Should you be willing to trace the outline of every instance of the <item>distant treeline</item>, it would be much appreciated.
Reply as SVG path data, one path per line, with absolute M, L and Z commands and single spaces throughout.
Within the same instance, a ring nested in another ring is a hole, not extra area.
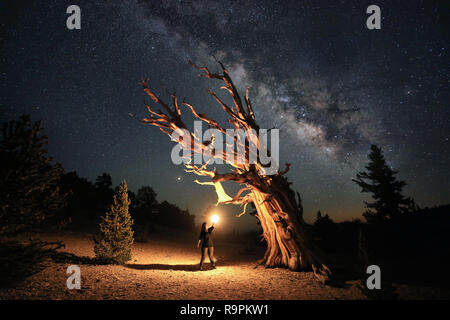
M 59 183 L 61 191 L 68 194 L 67 205 L 61 210 L 61 214 L 62 221 L 75 226 L 80 226 L 89 224 L 96 227 L 98 221 L 111 203 L 114 192 L 111 175 L 107 173 L 100 174 L 94 182 L 79 176 L 75 171 L 63 174 L 62 175 Z M 154 226 L 157 225 L 189 231 L 193 230 L 195 226 L 194 216 L 190 214 L 188 210 L 182 210 L 177 206 L 166 201 L 159 203 L 156 199 L 157 193 L 149 186 L 142 186 L 135 192 L 128 190 L 128 196 L 131 201 L 129 211 L 134 221 L 135 227 L 138 231 L 150 232 L 154 230 Z

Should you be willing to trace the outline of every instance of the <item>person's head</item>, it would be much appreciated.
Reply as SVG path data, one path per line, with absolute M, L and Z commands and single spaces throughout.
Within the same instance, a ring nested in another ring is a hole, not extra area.
M 202 234 L 204 232 L 206 232 L 206 227 L 207 223 L 205 222 L 203 222 L 201 229 Z

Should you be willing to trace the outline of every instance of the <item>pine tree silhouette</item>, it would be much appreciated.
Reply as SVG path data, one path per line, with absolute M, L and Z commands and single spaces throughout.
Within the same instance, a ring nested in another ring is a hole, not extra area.
M 67 194 L 60 192 L 58 184 L 64 171 L 61 164 L 53 162 L 53 158 L 49 156 L 47 146 L 48 140 L 46 136 L 42 134 L 43 127 L 41 121 L 32 122 L 30 115 L 24 115 L 18 120 L 13 120 L 4 124 L 2 130 L 2 138 L 0 142 L 0 191 L 0 235 L 12 235 L 31 230 L 45 222 L 65 205 Z
M 128 191 L 126 182 L 123 180 L 113 198 L 113 203 L 108 210 L 102 220 L 99 226 L 100 238 L 95 240 L 94 250 L 97 258 L 103 263 L 123 264 L 131 259 L 131 248 L 134 241 L 133 237 L 134 233 L 132 229 L 133 221 L 128 210 L 130 203 L 128 196 Z
M 365 201 L 366 207 L 366 211 L 362 214 L 368 222 L 381 221 L 388 220 L 398 216 L 403 213 L 417 208 L 413 199 L 403 197 L 402 190 L 406 183 L 397 179 L 395 176 L 398 173 L 390 168 L 387 164 L 381 149 L 375 145 L 371 145 L 371 151 L 368 156 L 369 162 L 366 167 L 367 171 L 357 173 L 356 179 L 351 179 L 362 188 L 361 192 L 368 193 L 372 193 L 372 198 L 376 201 L 369 203 Z

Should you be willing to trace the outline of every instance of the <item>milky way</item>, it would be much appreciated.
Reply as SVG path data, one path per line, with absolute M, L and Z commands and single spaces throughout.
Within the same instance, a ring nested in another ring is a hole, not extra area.
M 144 95 L 138 83 L 147 78 L 152 89 L 164 96 L 165 88 L 174 89 L 198 109 L 224 122 L 225 117 L 206 91 L 209 87 L 219 92 L 218 83 L 196 77 L 197 71 L 186 63 L 186 58 L 218 70 L 212 55 L 224 62 L 240 91 L 250 85 L 250 94 L 261 128 L 280 128 L 280 161 L 293 164 L 288 176 L 303 197 L 307 222 L 311 220 L 319 209 L 337 220 L 360 218 L 365 197 L 351 180 L 364 166 L 370 144 L 375 143 L 382 147 L 390 164 L 408 184 L 404 193 L 415 198 L 420 206 L 448 203 L 450 186 L 449 109 L 448 2 L 412 1 L 407 2 L 378 1 L 382 17 L 381 30 L 368 30 L 366 8 L 374 1 L 140 1 L 128 0 L 111 3 L 78 1 L 82 14 L 82 29 L 69 31 L 66 26 L 68 0 L 24 5 L 16 1 L 0 5 L 2 29 L 1 71 L 1 120 L 5 121 L 24 113 L 31 113 L 34 119 L 43 119 L 50 142 L 50 151 L 65 167 L 91 179 L 103 171 L 110 172 L 116 184 L 124 177 L 133 190 L 144 184 L 154 187 L 160 200 L 168 200 L 199 215 L 215 200 L 214 190 L 194 184 L 194 179 L 170 161 L 171 141 L 155 128 L 140 125 L 127 114 L 145 115 Z M 231 213 L 240 209 L 228 209 L 228 224 L 237 226 Z M 255 226 L 254 218 L 242 216 L 245 226 Z

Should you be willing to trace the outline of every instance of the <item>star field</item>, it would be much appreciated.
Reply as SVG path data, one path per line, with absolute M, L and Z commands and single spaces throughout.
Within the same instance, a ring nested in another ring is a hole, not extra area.
M 149 86 L 165 98 L 165 88 L 174 89 L 200 110 L 222 122 L 226 119 L 205 89 L 210 88 L 218 92 L 217 83 L 197 77 L 197 71 L 185 62 L 187 58 L 217 70 L 212 53 L 225 64 L 239 89 L 250 86 L 250 96 L 261 128 L 280 128 L 280 163 L 290 162 L 292 166 L 288 176 L 303 197 L 306 221 L 311 221 L 319 209 L 337 221 L 360 217 L 365 197 L 351 180 L 364 166 L 371 142 L 381 146 L 389 163 L 407 183 L 405 194 L 414 198 L 421 207 L 448 203 L 450 187 L 450 134 L 448 34 L 449 6 L 445 1 L 293 1 L 148 1 L 129 0 L 113 2 L 76 1 L 81 10 L 81 30 L 68 30 L 66 8 L 73 3 L 69 1 L 27 2 L 13 1 L 1 3 L 0 104 L 2 122 L 30 112 L 35 120 L 42 119 L 49 139 L 50 152 L 68 171 L 73 170 L 91 179 L 105 171 L 111 173 L 115 185 L 124 177 L 132 191 L 146 184 L 154 188 L 160 201 L 167 200 L 200 216 L 208 205 L 215 203 L 214 189 L 194 184 L 195 178 L 170 162 L 171 141 L 155 128 L 141 125 L 127 114 L 145 116 L 144 95 L 138 81 L 149 78 Z M 368 30 L 366 8 L 373 3 L 381 7 L 381 30 Z M 231 213 L 240 208 L 227 208 L 225 222 L 237 228 L 238 223 Z M 255 218 L 243 216 L 244 227 L 255 226 Z

